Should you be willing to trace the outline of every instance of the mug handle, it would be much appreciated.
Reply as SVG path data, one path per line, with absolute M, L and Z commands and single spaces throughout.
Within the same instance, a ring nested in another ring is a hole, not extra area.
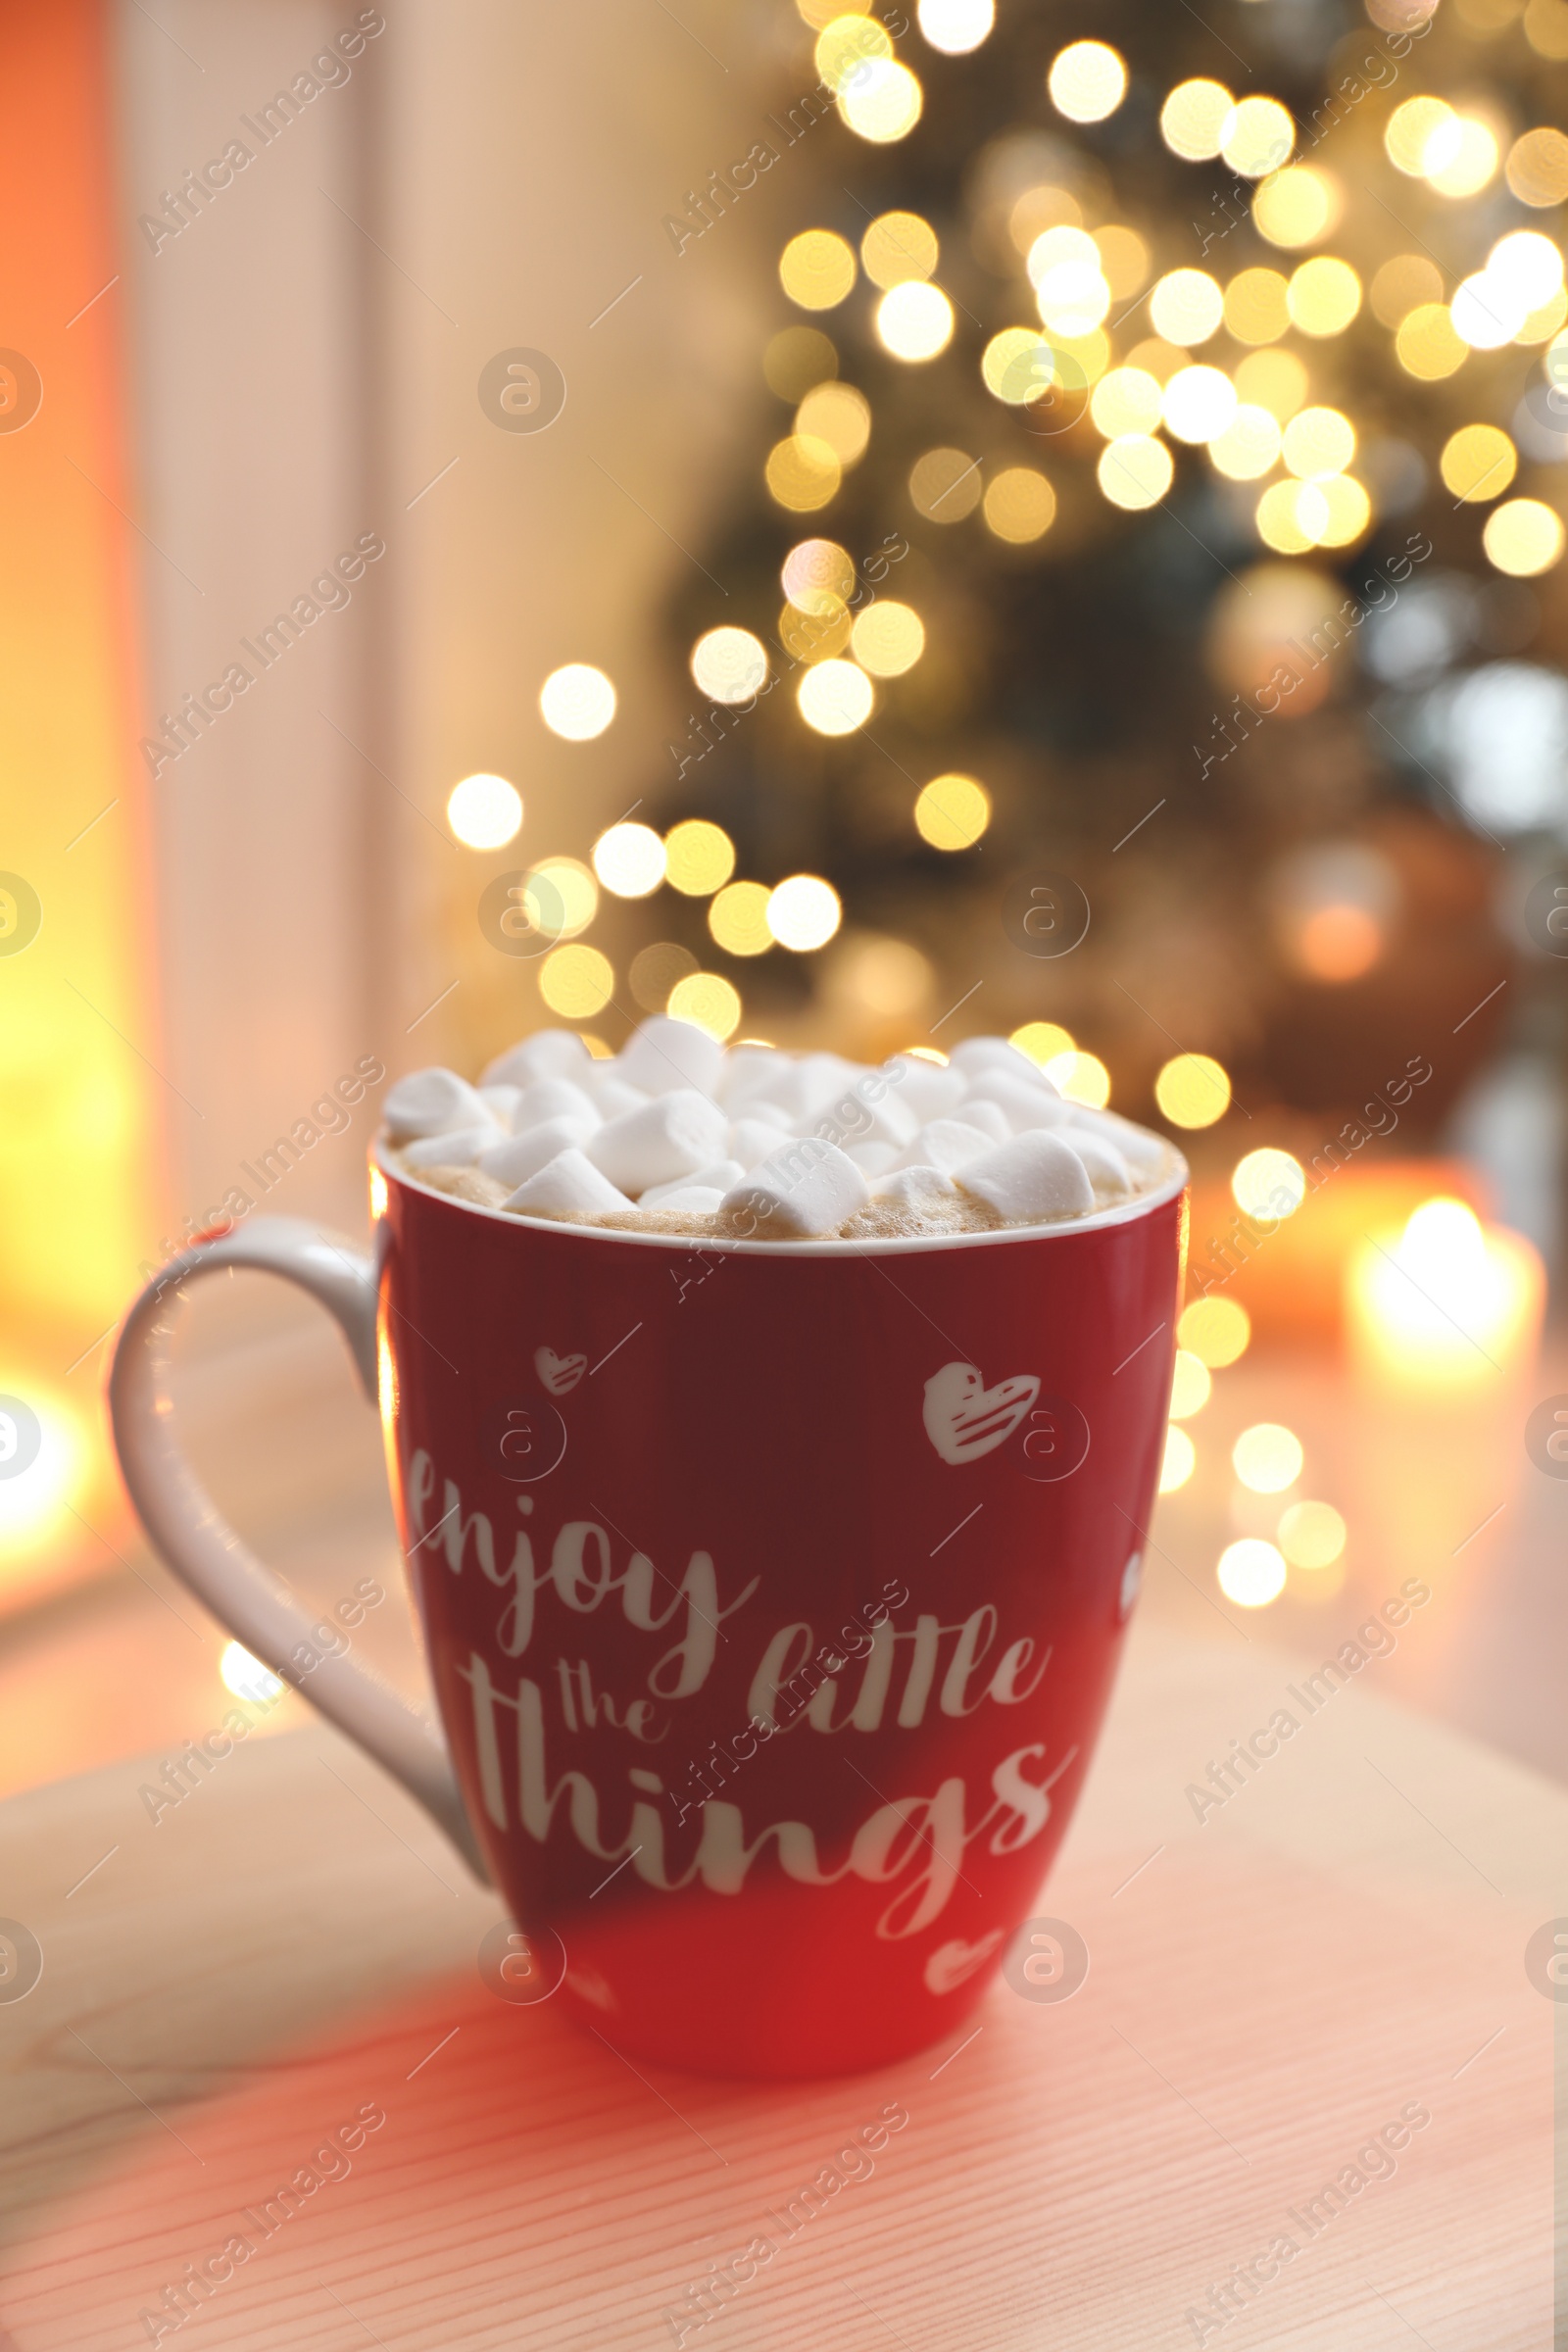
M 429 1722 L 376 1673 L 347 1652 L 321 1657 L 306 1678 L 291 1660 L 297 1645 L 315 1646 L 311 1620 L 223 1518 L 191 1468 L 175 1435 L 166 1378 L 171 1322 L 165 1306 L 196 1279 L 237 1267 L 273 1273 L 295 1283 L 328 1310 L 344 1334 L 365 1394 L 373 1404 L 377 1400 L 376 1276 L 372 1263 L 347 1244 L 297 1218 L 271 1217 L 181 1252 L 142 1291 L 128 1312 L 116 1350 L 108 1389 L 114 1438 L 124 1482 L 149 1537 L 166 1563 L 233 1636 L 404 1785 L 443 1830 L 481 1883 L 489 1882 L 444 1741 Z

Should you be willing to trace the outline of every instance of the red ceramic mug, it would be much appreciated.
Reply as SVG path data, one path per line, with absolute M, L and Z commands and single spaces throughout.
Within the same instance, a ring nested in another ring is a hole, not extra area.
M 1135 1593 L 1164 1431 L 1185 1225 L 1184 1171 L 1138 1201 L 1055 1227 L 881 1242 L 686 1244 L 662 1235 L 594 1232 L 466 1205 L 379 1164 L 374 1264 L 295 1220 L 264 1221 L 189 1251 L 144 1292 L 129 1314 L 111 1379 L 114 1424 L 126 1483 L 155 1544 L 238 1638 L 403 1780 L 501 1892 L 520 1929 L 516 1964 L 627 2053 L 711 2075 L 798 2077 L 866 2069 L 935 2041 L 963 2024 L 1032 1908 L 1088 1767 Z M 167 1302 L 196 1275 L 233 1266 L 268 1268 L 305 1287 L 334 1313 L 382 1416 L 399 1527 L 413 1577 L 445 1740 L 351 1654 L 319 1659 L 305 1617 L 222 1522 L 181 1458 L 158 1379 Z

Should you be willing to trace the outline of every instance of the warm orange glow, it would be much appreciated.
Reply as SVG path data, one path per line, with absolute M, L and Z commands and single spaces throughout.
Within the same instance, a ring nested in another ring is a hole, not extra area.
M 1353 1359 L 1377 1387 L 1395 1392 L 1460 1395 L 1495 1386 L 1533 1362 L 1541 1322 L 1544 1278 L 1539 1253 L 1525 1238 L 1499 1228 L 1484 1226 L 1470 1207 L 1458 1200 L 1438 1197 L 1416 1207 L 1401 1232 L 1374 1232 L 1350 1260 L 1346 1277 L 1347 1324 Z
M 31 944 L 0 954 L 0 1096 L 22 1112 L 0 1125 L 0 1295 L 6 1299 L 7 1388 L 58 1422 L 56 1447 L 75 1446 L 74 1470 L 46 1443 L 34 1469 L 54 1458 L 61 1481 L 54 1501 L 21 1548 L 4 1531 L 36 1473 L 16 1480 L 0 1514 L 0 1606 L 34 1577 L 23 1554 L 47 1525 L 50 1569 L 71 1567 L 71 1552 L 107 1556 L 65 1506 L 74 1500 L 97 1528 L 117 1532 L 119 1506 L 94 1396 L 105 1367 L 99 1342 L 136 1286 L 138 1261 L 157 1249 L 151 1198 L 152 1134 L 172 1102 L 127 1039 L 161 1057 L 143 978 L 152 939 L 144 851 L 145 763 L 137 758 L 128 593 L 137 543 L 122 516 L 137 504 L 123 474 L 118 217 L 107 108 L 107 22 L 96 9 L 66 7 L 9 13 L 0 101 L 0 201 L 7 225 L 6 344 L 25 354 L 47 388 L 35 418 L 4 438 L 6 562 L 0 569 L 0 863 L 36 892 L 43 922 Z
M 1384 948 L 1383 930 L 1373 913 L 1351 903 L 1320 906 L 1304 916 L 1293 943 L 1297 960 L 1303 972 L 1315 980 L 1342 984 L 1361 976 L 1376 964 Z

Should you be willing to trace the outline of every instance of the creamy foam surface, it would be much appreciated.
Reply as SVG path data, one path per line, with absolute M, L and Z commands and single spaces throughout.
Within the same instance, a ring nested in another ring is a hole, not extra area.
M 391 1164 L 418 1182 L 477 1206 L 597 1230 L 716 1240 L 887 1240 L 985 1233 L 1073 1220 L 1133 1201 L 1166 1184 L 1180 1169 L 1179 1155 L 1158 1136 L 1116 1115 L 1064 1100 L 1036 1064 L 1002 1038 L 969 1038 L 943 1064 L 901 1054 L 875 1069 L 827 1053 L 799 1054 L 746 1045 L 729 1051 L 693 1025 L 659 1015 L 645 1022 L 614 1058 L 595 1059 L 572 1031 L 541 1030 L 491 1062 L 476 1087 L 446 1068 L 419 1070 L 396 1082 L 385 1097 L 383 1138 Z

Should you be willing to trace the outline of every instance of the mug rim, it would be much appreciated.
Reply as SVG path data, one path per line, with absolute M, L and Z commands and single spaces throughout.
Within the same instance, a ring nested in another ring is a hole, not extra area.
M 511 1229 L 574 1236 L 585 1241 L 659 1248 L 684 1254 L 694 1250 L 786 1258 L 844 1258 L 929 1253 L 1027 1242 L 1049 1242 L 1131 1224 L 1181 1196 L 1192 1176 L 1184 1155 L 1163 1137 L 1176 1164 L 1172 1173 L 1155 1189 L 1133 1200 L 1072 1219 L 963 1233 L 845 1238 L 837 1235 L 812 1239 L 758 1239 L 689 1233 L 644 1232 L 585 1225 L 562 1218 L 532 1217 L 467 1200 L 427 1184 L 389 1162 L 387 1143 L 378 1136 L 370 1146 L 369 1160 L 386 1182 Z

